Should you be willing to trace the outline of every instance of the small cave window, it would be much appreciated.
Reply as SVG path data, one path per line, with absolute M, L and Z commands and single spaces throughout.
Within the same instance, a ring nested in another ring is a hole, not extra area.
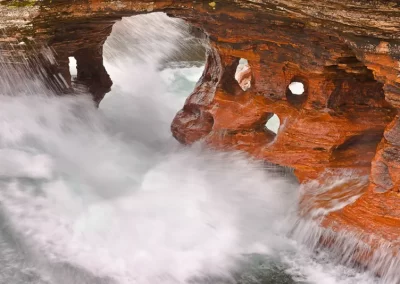
M 296 77 L 291 80 L 291 83 L 287 86 L 286 93 L 286 97 L 289 103 L 293 105 L 298 107 L 300 106 L 306 101 L 307 97 L 307 86 L 305 82 L 304 78 L 300 78 Z
M 266 129 L 267 129 L 277 134 L 281 123 L 279 117 L 275 114 L 273 114 L 271 118 L 269 118 L 265 125 Z
M 236 70 L 235 77 L 236 80 L 239 84 L 243 91 L 250 90 L 252 77 L 250 65 L 249 66 L 248 60 L 241 58 L 238 65 Z
M 290 83 L 288 87 L 290 91 L 291 91 L 293 95 L 301 95 L 303 94 L 305 90 L 304 88 L 304 84 L 300 82 L 295 82 L 297 81 Z
M 69 68 L 70 74 L 73 80 L 76 79 L 78 73 L 77 70 L 77 62 L 75 58 L 76 57 L 70 57 L 68 58 L 69 60 Z

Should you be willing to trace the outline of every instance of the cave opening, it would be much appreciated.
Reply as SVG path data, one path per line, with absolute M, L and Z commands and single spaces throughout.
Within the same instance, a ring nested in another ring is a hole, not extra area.
M 301 95 L 303 94 L 305 90 L 304 89 L 304 84 L 301 82 L 293 81 L 295 82 L 290 83 L 288 87 L 292 94 L 295 95 Z
M 278 133 L 281 123 L 280 119 L 278 115 L 274 113 L 268 120 L 265 125 L 265 128 L 271 131 L 276 134 Z
M 236 80 L 239 84 L 243 91 L 246 91 L 251 88 L 251 83 L 252 77 L 251 68 L 249 64 L 247 59 L 241 58 L 240 57 L 239 63 L 236 70 L 235 77 Z
M 71 77 L 72 80 L 76 80 L 78 73 L 77 66 L 77 62 L 74 56 L 70 56 L 69 58 L 68 56 L 69 64 L 69 70 Z
M 90 45 L 81 48 L 70 50 L 70 54 L 67 58 L 68 67 L 64 69 L 66 81 L 75 93 L 87 92 L 91 93 L 95 101 L 99 105 L 105 97 L 122 91 L 133 91 L 157 73 L 160 78 L 160 85 L 168 86 L 166 92 L 178 96 L 181 103 L 175 111 L 182 108 L 184 101 L 192 92 L 203 72 L 205 66 L 206 50 L 210 48 L 207 35 L 200 29 L 191 25 L 182 19 L 169 17 L 166 13 L 155 12 L 146 14 L 135 15 L 123 18 L 110 26 L 109 34 L 103 43 Z M 135 83 L 135 87 L 126 88 L 122 86 L 122 81 L 131 83 Z M 141 71 L 133 71 L 133 67 Z M 156 84 L 152 84 L 155 89 Z
M 289 103 L 294 106 L 299 107 L 303 105 L 303 104 L 307 99 L 307 80 L 304 78 L 299 76 L 295 76 L 290 82 L 291 83 L 287 86 L 286 93 L 286 98 Z
M 190 25 L 184 20 L 170 17 L 164 13 L 151 13 L 126 17 L 114 24 L 112 31 L 103 46 L 103 58 L 105 68 L 113 81 L 113 85 L 110 92 L 106 94 L 99 107 L 103 109 L 110 109 L 118 103 L 116 97 L 129 102 L 132 98 L 136 101 L 132 105 L 137 105 L 136 115 L 143 113 L 134 123 L 140 124 L 137 128 L 146 133 L 142 118 L 150 116 L 146 123 L 150 123 L 154 126 L 152 131 L 156 132 L 153 136 L 155 141 L 160 137 L 171 137 L 171 123 L 179 111 L 190 98 L 192 94 L 198 92 L 200 96 L 204 91 L 198 79 L 207 77 L 206 51 L 209 47 L 208 38 L 196 28 Z M 201 120 L 207 127 L 207 134 L 213 123 L 213 117 L 209 114 L 204 112 L 193 104 L 185 109 L 191 109 L 187 119 L 189 123 L 194 124 L 193 121 Z M 215 86 L 218 82 L 213 79 L 205 83 Z M 178 141 L 186 142 L 185 138 L 179 139 L 179 135 L 174 134 Z M 179 125 L 179 130 L 185 127 Z M 216 75 L 212 72 L 212 76 Z

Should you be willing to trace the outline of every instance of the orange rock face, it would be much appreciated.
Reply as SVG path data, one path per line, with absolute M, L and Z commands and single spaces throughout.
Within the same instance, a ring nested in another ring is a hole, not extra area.
M 324 225 L 338 230 L 350 230 L 374 234 L 393 243 L 398 237 L 400 230 L 400 118 L 397 114 L 400 106 L 400 5 L 395 1 L 379 0 L 375 1 L 331 0 L 314 1 L 304 0 L 224 1 L 68 1 L 67 0 L 37 2 L 41 9 L 32 14 L 32 28 L 20 30 L 15 39 L 29 35 L 37 41 L 51 46 L 57 53 L 56 64 L 50 64 L 48 74 L 61 73 L 67 83 L 67 89 L 71 90 L 71 80 L 68 69 L 68 56 L 76 56 L 78 67 L 78 80 L 87 86 L 97 103 L 110 88 L 112 83 L 102 63 L 102 45 L 111 31 L 113 23 L 122 17 L 155 11 L 166 11 L 169 15 L 182 18 L 205 32 L 211 40 L 205 70 L 197 86 L 175 118 L 171 127 L 174 137 L 183 144 L 190 144 L 201 140 L 218 149 L 238 149 L 264 160 L 293 168 L 301 182 L 320 177 L 326 170 L 353 170 L 370 176 L 368 183 L 356 192 L 364 192 L 356 202 L 327 216 Z M 279 115 L 281 124 L 277 135 L 264 127 L 273 114 Z M 302 95 L 295 95 L 288 86 L 293 82 L 301 82 L 305 88 Z M 241 58 L 247 59 L 249 68 L 236 75 L 237 67 Z M 6 35 L 4 41 L 10 42 L 10 35 Z
M 338 231 L 344 230 L 375 235 L 379 238 L 393 242 L 397 240 L 400 229 L 400 195 L 396 192 L 400 191 L 400 125 L 396 116 L 400 92 L 399 77 L 399 45 L 375 39 L 376 45 L 364 37 L 373 36 L 366 28 L 363 36 L 348 35 L 337 31 L 321 31 L 306 22 L 279 18 L 272 20 L 267 17 L 257 17 L 257 26 L 243 24 L 250 16 L 244 11 L 235 15 L 243 20 L 227 31 L 220 30 L 223 25 L 211 28 L 210 34 L 215 36 L 213 47 L 208 54 L 206 69 L 198 85 L 174 120 L 172 127 L 175 137 L 183 143 L 190 144 L 203 138 L 210 146 L 221 149 L 237 149 L 245 151 L 258 158 L 281 165 L 292 167 L 301 182 L 318 178 L 328 170 L 332 172 L 341 169 L 358 172 L 360 176 L 370 174 L 370 183 L 356 189 L 347 198 L 363 193 L 355 203 L 331 214 L 324 220 L 324 225 Z M 240 86 L 243 79 L 239 77 L 239 84 L 234 80 L 236 67 L 240 58 L 248 59 L 251 72 L 251 86 L 246 92 Z M 273 114 L 279 115 L 281 125 L 276 135 L 264 127 Z M 306 91 L 298 97 L 288 88 L 291 82 L 302 82 Z M 190 123 L 182 124 L 182 117 L 191 116 Z

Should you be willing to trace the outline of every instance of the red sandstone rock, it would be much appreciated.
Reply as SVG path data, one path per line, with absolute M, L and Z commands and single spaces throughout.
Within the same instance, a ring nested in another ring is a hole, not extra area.
M 110 88 L 111 82 L 102 64 L 102 45 L 111 31 L 112 24 L 122 17 L 155 11 L 166 11 L 169 15 L 183 18 L 193 25 L 203 29 L 209 36 L 212 48 L 208 51 L 206 69 L 197 86 L 175 118 L 171 128 L 174 136 L 182 143 L 189 144 L 202 139 L 212 147 L 243 150 L 258 158 L 294 168 L 300 181 L 317 178 L 327 169 L 354 169 L 371 175 L 369 187 L 358 201 L 327 217 L 324 224 L 339 230 L 355 230 L 374 234 L 383 239 L 396 241 L 400 228 L 400 123 L 397 114 L 400 104 L 400 5 L 395 1 L 380 0 L 374 1 L 334 0 L 312 1 L 306 0 L 214 1 L 212 6 L 209 1 L 69 1 L 37 2 L 41 9 L 28 15 L 33 26 L 28 28 L 8 26 L 3 38 L 8 44 L 13 36 L 17 42 L 28 35 L 40 43 L 48 44 L 57 52 L 57 65 L 47 66 L 49 76 L 60 71 L 71 88 L 67 61 L 69 56 L 75 56 L 78 63 L 78 80 L 85 84 L 98 102 Z M 240 57 L 247 59 L 250 67 L 238 82 L 251 78 L 251 87 L 245 92 L 234 78 Z M 281 126 L 277 135 L 265 129 L 265 124 L 274 112 L 280 117 Z M 302 96 L 293 95 L 287 86 L 294 81 L 304 83 L 305 91 Z

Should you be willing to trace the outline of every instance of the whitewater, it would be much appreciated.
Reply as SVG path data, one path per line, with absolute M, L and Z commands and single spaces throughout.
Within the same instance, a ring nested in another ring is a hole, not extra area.
M 338 200 L 330 210 L 314 212 L 311 217 L 299 216 L 298 206 L 302 191 L 290 171 L 280 170 L 238 152 L 217 152 L 208 148 L 200 142 L 190 146 L 182 146 L 171 136 L 170 127 L 172 119 L 194 87 L 204 68 L 204 62 L 173 62 L 173 55 L 188 51 L 189 29 L 183 21 L 169 18 L 164 13 L 128 18 L 116 24 L 104 48 L 105 67 L 115 83 L 98 108 L 86 92 L 67 96 L 55 96 L 37 79 L 23 75 L 3 77 L 0 101 L 0 283 L 69 284 L 116 284 L 253 283 L 321 283 L 325 284 L 396 283 L 398 275 L 380 279 L 367 270 L 352 268 L 340 262 L 328 251 L 321 249 L 316 253 L 314 249 L 321 233 L 317 217 L 354 201 L 358 195 L 345 201 Z M 343 173 L 341 178 L 324 187 L 315 186 L 315 192 L 324 193 L 334 184 L 347 183 L 354 173 Z M 74 75 L 74 61 L 71 57 L 71 74 Z M 365 177 L 360 177 L 360 183 L 366 182 Z

